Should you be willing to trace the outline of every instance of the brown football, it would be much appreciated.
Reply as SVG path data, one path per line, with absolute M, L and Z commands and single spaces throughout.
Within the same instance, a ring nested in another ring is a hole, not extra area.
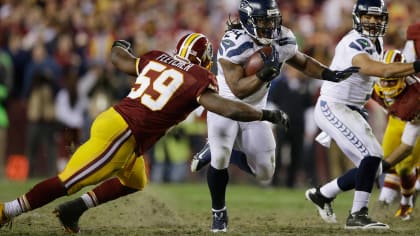
M 250 56 L 248 60 L 244 65 L 243 67 L 244 69 L 244 74 L 245 76 L 249 76 L 255 74 L 264 66 L 264 62 L 259 51 L 260 51 L 266 55 L 266 57 L 270 56 L 272 52 L 272 47 L 263 47 Z

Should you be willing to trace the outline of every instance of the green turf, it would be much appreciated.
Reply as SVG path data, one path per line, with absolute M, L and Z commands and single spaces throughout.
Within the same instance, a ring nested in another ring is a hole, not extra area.
M 420 235 L 418 217 L 409 222 L 402 222 L 392 216 L 397 206 L 392 206 L 388 209 L 380 209 L 375 205 L 378 189 L 373 194 L 370 209 L 372 217 L 390 224 L 392 229 L 388 231 L 351 231 L 342 229 L 352 201 L 352 193 L 344 193 L 335 200 L 334 205 L 339 224 L 326 224 L 318 217 L 314 206 L 304 199 L 304 188 L 292 190 L 279 188 L 265 188 L 253 185 L 240 185 L 229 185 L 227 195 L 227 203 L 230 219 L 228 235 L 338 235 L 342 236 L 351 235 Z M 80 222 L 83 235 L 208 235 L 211 221 L 210 198 L 206 183 L 195 183 L 193 184 L 184 184 L 162 185 L 150 184 L 144 191 L 109 203 L 90 210 L 83 215 Z M 0 229 L 0 235 L 64 235 L 57 220 L 51 212 L 56 204 L 70 198 L 65 197 L 39 209 L 22 215 L 16 218 L 11 229 L 5 228 Z M 36 182 L 30 181 L 25 183 L 0 181 L 0 201 L 8 201 L 25 192 Z

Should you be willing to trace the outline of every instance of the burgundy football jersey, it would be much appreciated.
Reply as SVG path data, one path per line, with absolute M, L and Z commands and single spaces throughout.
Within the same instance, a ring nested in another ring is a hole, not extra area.
M 149 149 L 152 145 L 164 135 L 168 129 L 182 121 L 194 110 L 199 106 L 197 99 L 203 91 L 209 88 L 217 91 L 217 84 L 215 75 L 203 67 L 180 60 L 160 51 L 151 51 L 141 56 L 138 65 L 138 70 L 139 74 L 129 94 L 114 107 L 122 116 L 128 124 L 136 139 L 139 153 L 143 153 Z
M 389 113 L 399 118 L 404 121 L 409 121 L 416 120 L 420 118 L 420 83 L 415 83 L 410 85 L 409 85 L 395 98 L 395 102 L 391 105 L 387 106 L 383 100 L 374 92 L 372 98 L 376 101 L 382 106 L 387 109 Z

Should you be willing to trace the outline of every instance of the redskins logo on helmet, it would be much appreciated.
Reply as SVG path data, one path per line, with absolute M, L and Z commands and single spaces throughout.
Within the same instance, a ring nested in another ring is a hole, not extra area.
M 212 61 L 213 51 L 211 43 L 205 35 L 198 33 L 189 33 L 181 38 L 177 43 L 176 52 L 176 56 L 180 57 L 194 64 L 196 64 L 206 68 L 206 69 L 210 69 L 212 65 Z
M 377 82 L 374 87 L 376 93 L 382 98 L 393 98 L 400 94 L 404 89 L 406 86 L 405 77 L 401 77 L 399 78 L 380 78 Z M 397 50 L 389 50 L 385 52 L 383 62 L 389 64 L 389 63 L 398 62 L 406 62 L 404 55 L 399 51 Z

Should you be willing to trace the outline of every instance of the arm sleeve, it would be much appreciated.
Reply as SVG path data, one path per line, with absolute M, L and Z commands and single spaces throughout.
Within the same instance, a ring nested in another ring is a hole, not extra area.
M 406 144 L 412 146 L 416 143 L 416 141 L 420 134 L 420 122 L 415 123 L 409 122 L 407 122 L 403 132 L 403 134 L 401 138 L 401 141 Z

